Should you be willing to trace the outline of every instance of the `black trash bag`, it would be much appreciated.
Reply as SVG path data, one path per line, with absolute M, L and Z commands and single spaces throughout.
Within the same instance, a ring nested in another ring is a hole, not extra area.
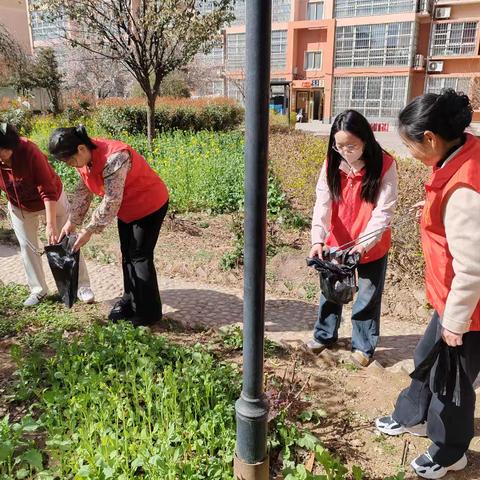
M 72 253 L 72 248 L 76 238 L 75 236 L 65 236 L 59 244 L 46 246 L 45 250 L 50 268 L 52 272 L 59 293 L 64 304 L 71 309 L 77 297 L 79 270 L 79 252 Z
M 463 347 L 451 347 L 446 344 L 443 339 L 439 339 L 423 362 L 419 364 L 416 368 L 410 375 L 411 378 L 425 383 L 429 378 L 431 391 L 441 396 L 451 396 L 451 400 L 457 407 L 461 406 L 461 377 L 466 375 L 462 366 L 460 356 L 460 349 Z M 434 373 L 432 377 L 432 369 Z
M 358 253 L 350 254 L 348 250 L 342 251 L 339 250 L 333 253 L 326 251 L 323 259 L 317 257 L 307 258 L 307 266 L 314 267 L 319 273 L 321 290 L 327 301 L 342 305 L 347 304 L 353 300 L 354 295 L 358 290 L 356 278 L 356 268 L 360 260 L 360 256 Z

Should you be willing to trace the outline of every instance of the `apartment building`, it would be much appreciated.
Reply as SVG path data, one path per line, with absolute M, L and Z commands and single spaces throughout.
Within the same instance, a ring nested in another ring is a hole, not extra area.
M 337 114 L 347 108 L 357 109 L 372 119 L 391 120 L 410 99 L 425 92 L 437 92 L 448 86 L 473 94 L 474 79 L 480 76 L 480 0 L 273 0 L 271 67 L 272 85 L 284 82 L 289 85 L 290 111 L 302 112 L 304 121 L 323 121 L 328 123 Z M 218 85 L 218 93 L 241 100 L 239 85 L 244 80 L 245 54 L 245 0 L 239 0 L 235 5 L 236 22 L 224 31 L 224 70 L 226 80 L 223 93 Z M 480 121 L 480 111 L 475 116 Z M 274 96 L 281 93 L 273 91 Z
M 390 121 L 410 99 L 425 92 L 438 92 L 447 86 L 473 94 L 480 89 L 480 0 L 272 0 L 272 34 L 271 57 L 272 103 L 302 113 L 303 121 L 321 121 L 329 123 L 335 115 L 347 108 L 355 108 L 370 118 Z M 199 56 L 198 95 L 228 96 L 243 102 L 246 58 L 245 32 L 246 0 L 235 0 L 235 21 L 220 34 L 218 45 L 207 55 Z M 54 45 L 60 54 L 62 49 L 59 39 L 61 25 L 45 21 L 31 8 L 36 0 L 0 0 L 0 19 L 29 51 L 47 45 Z M 208 0 L 198 1 L 198 6 L 206 11 L 214 7 Z M 476 120 L 480 122 L 480 105 L 477 105 Z
M 61 24 L 57 22 L 52 22 L 42 19 L 41 14 L 33 9 L 36 0 L 0 0 L 0 22 L 5 25 L 12 35 L 24 48 L 28 53 L 32 53 L 34 49 L 48 46 L 60 48 L 62 43 L 60 39 L 61 33 Z

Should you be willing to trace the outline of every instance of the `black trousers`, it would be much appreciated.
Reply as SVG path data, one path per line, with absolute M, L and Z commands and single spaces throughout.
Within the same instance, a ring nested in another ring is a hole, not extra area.
M 147 216 L 129 223 L 118 220 L 118 228 L 122 257 L 122 265 L 124 281 L 124 300 L 129 301 L 135 315 L 147 323 L 160 320 L 162 316 L 162 307 L 154 261 L 154 251 L 163 222 L 168 209 L 168 201 L 162 208 Z
M 432 442 L 429 452 L 435 462 L 442 466 L 449 466 L 458 461 L 468 449 L 470 443 L 474 435 L 474 414 L 476 397 L 473 385 L 480 370 L 480 332 L 469 332 L 463 335 L 463 345 L 459 348 L 460 358 L 464 373 L 461 377 L 461 403 L 458 407 L 452 399 L 452 389 L 448 387 L 446 395 L 432 392 L 432 386 L 435 373 L 435 366 L 431 372 L 429 378 L 424 382 L 413 379 L 409 387 L 402 391 L 397 401 L 393 417 L 395 421 L 404 426 L 411 426 L 427 421 L 427 435 Z M 415 366 L 417 366 L 426 358 L 441 335 L 441 324 L 436 311 L 422 338 L 417 345 L 414 355 Z

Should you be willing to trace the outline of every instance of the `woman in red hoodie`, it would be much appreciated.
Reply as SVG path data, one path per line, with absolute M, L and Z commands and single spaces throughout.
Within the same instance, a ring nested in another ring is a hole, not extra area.
M 58 227 L 62 227 L 67 220 L 70 208 L 67 198 L 64 192 L 61 180 L 49 163 L 46 157 L 35 144 L 24 138 L 20 137 L 15 128 L 7 123 L 1 123 L 0 128 L 0 189 L 6 193 L 8 200 L 8 208 L 13 227 L 20 246 L 28 284 L 30 288 L 31 293 L 25 302 L 25 306 L 33 306 L 39 303 L 46 295 L 48 291 L 42 266 L 38 237 L 39 217 L 46 217 L 46 234 L 49 244 L 56 243 L 58 238 Z M 80 264 L 78 298 L 88 303 L 95 301 L 90 286 L 85 263 L 82 256 Z
M 58 159 L 77 169 L 81 179 L 78 185 L 69 219 L 62 231 L 61 236 L 75 231 L 78 226 L 82 225 L 94 194 L 102 197 L 101 203 L 94 211 L 88 224 L 80 230 L 75 249 L 79 249 L 89 241 L 92 235 L 100 232 L 117 217 L 122 256 L 124 284 L 124 295 L 114 306 L 109 317 L 112 321 L 127 319 L 135 325 L 148 325 L 162 318 L 162 308 L 154 262 L 154 250 L 168 207 L 168 191 L 164 183 L 141 155 L 128 145 L 119 141 L 109 140 L 99 138 L 91 139 L 83 126 L 74 128 L 61 128 L 54 131 L 49 141 L 49 152 Z

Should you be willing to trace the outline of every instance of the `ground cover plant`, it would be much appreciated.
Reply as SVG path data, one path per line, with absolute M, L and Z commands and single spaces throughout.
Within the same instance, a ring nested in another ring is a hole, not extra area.
M 135 329 L 127 324 L 107 325 L 90 323 L 74 335 L 48 335 L 49 342 L 14 343 L 11 354 L 18 367 L 7 395 L 0 402 L 3 411 L 9 412 L 0 419 L 0 479 L 90 479 L 94 480 L 143 478 L 148 479 L 233 479 L 232 458 L 235 446 L 235 426 L 234 403 L 239 396 L 241 383 L 240 372 L 235 363 L 227 363 L 220 353 L 199 344 L 188 346 L 176 344 L 162 335 L 155 335 L 147 329 Z M 282 402 L 273 405 L 269 436 L 273 479 L 280 475 L 289 480 L 357 480 L 365 477 L 360 468 L 350 469 L 321 445 L 320 441 L 301 424 L 321 417 L 305 411 L 296 422 L 291 398 L 287 396 Z M 0 286 L 2 319 L 20 317 L 24 311 L 14 293 L 18 285 Z M 229 350 L 241 344 L 241 334 L 235 329 L 218 338 Z
M 98 316 L 97 306 L 87 306 L 83 307 L 77 306 L 70 310 L 61 304 L 57 296 L 51 296 L 34 308 L 23 308 L 23 303 L 29 292 L 25 286 L 11 284 L 0 287 L 0 340 L 22 333 L 21 340 L 24 344 L 40 341 L 48 333 L 52 335 L 72 331 L 80 331 Z

